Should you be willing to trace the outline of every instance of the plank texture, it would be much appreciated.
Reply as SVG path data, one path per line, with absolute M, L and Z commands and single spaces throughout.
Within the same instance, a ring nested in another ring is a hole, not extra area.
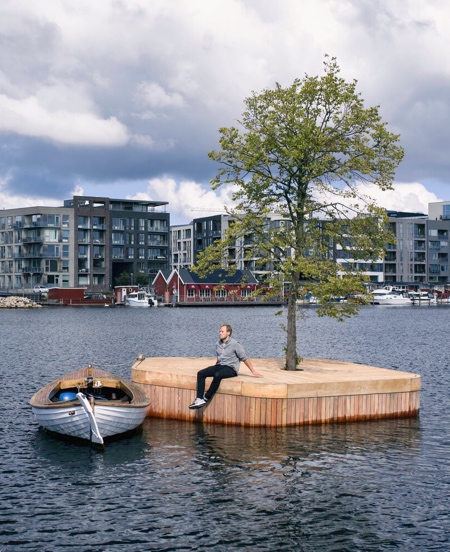
M 139 357 L 132 369 L 132 381 L 140 385 L 152 401 L 147 415 L 156 417 L 186 420 L 198 420 L 234 425 L 280 427 L 291 425 L 368 420 L 392 417 L 406 417 L 418 415 L 420 408 L 420 375 L 359 364 L 322 359 L 304 359 L 301 366 L 302 370 L 293 372 L 283 370 L 284 358 L 251 358 L 255 369 L 262 374 L 263 378 L 254 378 L 243 363 L 238 377 L 223 380 L 217 394 L 206 407 L 191 411 L 188 407 L 195 397 L 197 371 L 216 362 L 211 358 Z

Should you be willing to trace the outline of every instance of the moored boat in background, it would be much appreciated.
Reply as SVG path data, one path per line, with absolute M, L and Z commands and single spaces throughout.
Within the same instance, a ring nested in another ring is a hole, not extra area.
M 386 286 L 380 289 L 376 289 L 371 292 L 371 296 L 370 303 L 374 305 L 390 305 L 394 306 L 411 305 L 412 301 L 408 293 L 402 290 L 398 290 L 391 286 Z
M 152 297 L 148 292 L 144 291 L 133 292 L 125 295 L 124 300 L 124 305 L 132 307 L 145 307 L 145 308 L 153 306 L 157 306 L 157 302 L 156 298 Z

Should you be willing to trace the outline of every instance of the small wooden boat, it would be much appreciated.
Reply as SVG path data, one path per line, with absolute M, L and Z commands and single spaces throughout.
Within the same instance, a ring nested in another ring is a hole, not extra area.
M 89 365 L 88 367 L 72 372 L 53 381 L 34 394 L 30 401 L 33 413 L 40 426 L 53 433 L 85 440 L 95 444 L 103 445 L 105 438 L 119 435 L 134 430 L 142 424 L 146 416 L 150 400 L 140 386 L 130 381 L 118 377 Z

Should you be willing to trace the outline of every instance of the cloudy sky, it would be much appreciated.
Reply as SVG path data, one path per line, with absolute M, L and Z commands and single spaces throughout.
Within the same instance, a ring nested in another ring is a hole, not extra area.
M 218 128 L 234 125 L 244 109 L 243 99 L 275 84 L 290 85 L 294 79 L 323 73 L 324 53 L 337 58 L 343 78 L 355 80 L 367 106 L 377 105 L 392 131 L 400 133 L 406 155 L 396 174 L 395 190 L 377 197 L 385 208 L 426 212 L 429 201 L 450 200 L 450 32 L 450 4 L 444 0 L 216 0 L 1 0 L 0 13 L 0 209 L 36 205 L 58 205 L 75 194 L 168 201 L 172 224 L 181 224 L 228 203 L 227 190 L 211 191 L 209 182 L 216 170 L 206 153 L 218 147 Z

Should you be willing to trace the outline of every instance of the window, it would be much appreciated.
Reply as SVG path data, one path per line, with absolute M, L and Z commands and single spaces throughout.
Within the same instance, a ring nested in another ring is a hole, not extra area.
M 58 270 L 58 261 L 56 260 L 52 260 L 49 259 L 45 260 L 45 272 L 57 272 Z
M 59 257 L 60 255 L 60 246 L 58 245 L 54 245 L 48 244 L 44 246 L 44 253 L 46 256 L 53 257 Z
M 78 228 L 89 228 L 89 217 L 85 216 L 78 216 Z
M 93 278 L 93 284 L 96 285 L 103 285 L 105 282 L 105 276 L 103 275 L 94 275 Z
M 119 218 L 112 218 L 112 221 L 111 226 L 113 230 L 124 230 L 125 228 L 123 219 Z
M 89 249 L 88 246 L 84 245 L 80 245 L 78 249 L 78 257 L 81 258 L 87 258 L 88 256 Z
M 200 289 L 200 290 L 199 294 L 201 298 L 202 297 L 209 298 L 211 295 L 211 290 L 208 288 L 204 288 L 206 289 Z
M 95 245 L 93 249 L 94 259 L 97 259 L 104 258 L 104 251 L 105 247 L 103 246 Z
M 134 248 L 130 247 L 127 247 L 126 250 L 126 258 L 130 259 L 134 259 Z
M 85 230 L 78 230 L 78 234 L 77 239 L 78 243 L 88 243 L 89 241 L 89 231 Z
M 105 239 L 104 238 L 104 232 L 102 231 L 94 230 L 93 233 L 93 242 L 96 243 L 104 243 Z
M 112 258 L 115 259 L 123 259 L 124 257 L 123 247 L 112 247 Z
M 168 245 L 167 240 L 167 236 L 165 235 L 159 235 L 149 234 L 148 237 L 148 241 L 149 245 L 163 245 L 167 246 Z
M 47 242 L 58 242 L 59 240 L 58 230 L 56 229 L 50 229 L 46 228 L 44 232 L 44 240 Z
M 223 289 L 220 289 L 215 291 L 215 296 L 223 298 L 227 296 L 227 290 Z
M 92 220 L 94 230 L 95 229 L 104 229 L 105 223 L 105 219 L 104 217 L 100 217 L 94 216 Z
M 63 245 L 62 248 L 62 257 L 64 258 L 68 258 L 69 256 L 69 245 Z
M 47 217 L 47 226 L 58 227 L 60 226 L 60 219 L 59 215 L 48 214 Z
M 152 219 L 148 221 L 148 227 L 149 231 L 166 231 L 167 229 L 167 220 L 153 219 Z
M 195 297 L 195 289 L 193 288 L 189 288 L 187 291 L 187 296 L 190 297 Z
M 115 245 L 123 245 L 124 243 L 124 236 L 122 233 L 116 232 L 112 232 L 112 244 Z

